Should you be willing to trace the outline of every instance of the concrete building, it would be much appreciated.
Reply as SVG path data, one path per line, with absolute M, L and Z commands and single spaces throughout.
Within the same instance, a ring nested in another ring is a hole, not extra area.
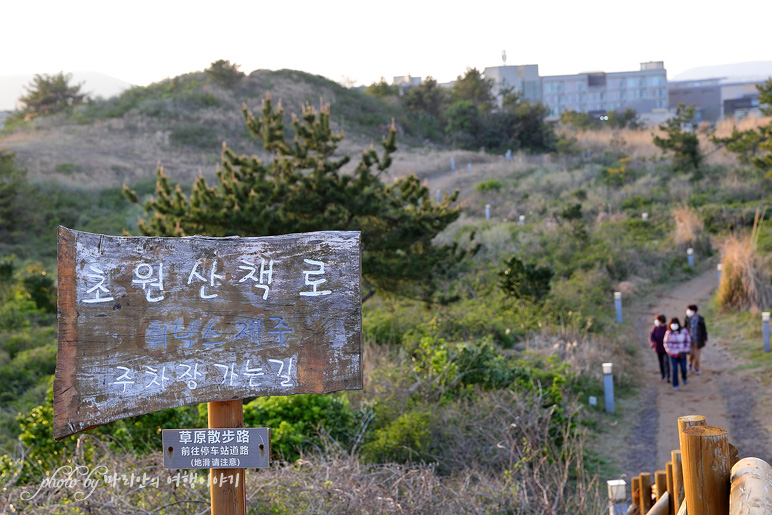
M 751 113 L 758 113 L 759 99 L 759 93 L 756 87 L 757 82 L 729 82 L 724 78 L 707 78 L 709 79 L 669 82 L 668 88 L 670 107 L 674 108 L 681 103 L 688 105 L 695 104 L 695 121 L 714 123 L 724 116 L 744 116 Z
M 408 74 L 404 76 L 394 76 L 393 79 L 392 85 L 398 86 L 401 94 L 406 90 L 420 85 L 422 81 L 422 77 L 415 77 Z
M 715 123 L 722 114 L 721 97 L 721 90 L 720 79 L 716 78 L 709 79 L 671 82 L 668 85 L 669 103 L 672 109 L 682 103 L 687 106 L 695 104 L 695 113 L 694 122 L 705 122 Z
M 501 105 L 502 95 L 502 91 L 506 88 L 510 87 L 522 95 L 523 98 L 532 102 L 541 102 L 542 96 L 541 80 L 539 76 L 538 65 L 528 65 L 506 66 L 486 67 L 483 72 L 484 77 L 495 80 L 495 86 L 494 90 L 497 94 L 499 105 Z
M 542 86 L 542 102 L 550 108 L 550 118 L 555 119 L 563 112 L 569 110 L 588 113 L 594 116 L 613 110 L 621 111 L 630 108 L 641 114 L 668 108 L 668 96 L 666 72 L 662 61 L 641 63 L 640 70 L 625 72 L 597 72 L 568 75 L 546 76 L 541 78 Z

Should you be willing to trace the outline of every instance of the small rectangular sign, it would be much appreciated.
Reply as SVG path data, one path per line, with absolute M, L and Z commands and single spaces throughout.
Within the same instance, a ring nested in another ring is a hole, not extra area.
M 245 468 L 265 468 L 269 466 L 270 446 L 270 428 L 235 428 L 213 429 L 164 429 L 162 435 L 164 454 L 164 468 L 176 469 Z
M 267 237 L 191 237 L 177 238 L 108 236 L 75 231 L 60 226 L 58 244 L 58 287 L 59 342 L 54 390 L 54 435 L 56 440 L 88 428 L 124 418 L 185 405 L 262 396 L 319 393 L 362 388 L 361 357 L 361 245 L 359 232 L 332 231 Z

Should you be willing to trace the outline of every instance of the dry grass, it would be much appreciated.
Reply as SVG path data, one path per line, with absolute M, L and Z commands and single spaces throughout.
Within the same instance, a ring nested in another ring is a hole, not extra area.
M 662 159 L 662 151 L 653 144 L 653 135 L 662 135 L 657 127 L 650 129 L 633 129 L 589 131 L 571 131 L 571 135 L 576 138 L 578 147 L 582 150 L 589 150 L 592 156 L 600 156 L 609 150 L 637 159 L 646 159 L 654 161 Z M 734 154 L 727 152 L 713 144 L 710 138 L 710 133 L 706 130 L 701 130 L 698 135 L 700 142 L 700 147 L 705 157 L 705 164 L 712 166 L 737 167 L 739 163 Z M 750 116 L 739 120 L 728 118 L 717 123 L 713 134 L 717 137 L 726 137 L 730 135 L 734 126 L 739 130 L 755 129 L 772 123 L 772 117 L 762 117 Z
M 704 236 L 704 228 L 703 224 L 695 210 L 687 206 L 683 205 L 672 209 L 672 216 L 675 224 L 674 241 L 676 245 L 681 246 L 694 245 Z
M 761 256 L 756 249 L 760 228 L 759 224 L 764 215 L 757 213 L 752 232 L 748 235 L 738 237 L 730 235 L 722 244 L 722 271 L 721 280 L 716 297 L 717 306 L 722 310 L 758 311 L 772 307 L 772 286 L 768 270 L 771 263 L 769 256 Z
M 546 401 L 544 392 L 517 393 L 505 391 L 482 393 L 476 400 L 461 405 L 458 410 L 438 409 L 437 437 L 448 443 L 442 459 L 451 473 L 440 474 L 434 464 L 364 464 L 356 457 L 332 446 L 309 455 L 292 464 L 276 463 L 268 469 L 247 472 L 246 486 L 249 513 L 373 514 L 380 513 L 422 514 L 491 513 L 603 513 L 604 506 L 597 487 L 597 478 L 586 473 L 584 458 L 586 433 L 571 428 L 581 409 L 575 404 L 567 405 L 564 423 L 554 425 L 551 411 L 538 408 Z M 161 469 L 161 453 L 148 456 L 116 455 L 105 446 L 99 469 L 93 466 L 88 469 L 98 481 L 88 497 L 83 483 L 63 488 L 41 488 L 37 495 L 29 499 L 39 485 L 7 488 L 0 503 L 0 512 L 124 514 L 128 513 L 205 514 L 209 509 L 209 491 L 206 479 L 174 485 L 173 478 L 177 471 Z M 144 478 L 143 485 L 105 484 L 105 476 Z M 559 447 L 556 437 L 564 441 Z

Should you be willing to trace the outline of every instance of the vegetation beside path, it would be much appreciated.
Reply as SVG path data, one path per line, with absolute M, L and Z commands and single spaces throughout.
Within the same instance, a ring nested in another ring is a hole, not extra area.
M 442 287 L 418 301 L 397 291 L 380 291 L 364 304 L 365 388 L 362 392 L 250 399 L 245 404 L 246 424 L 272 427 L 273 468 L 249 474 L 248 487 L 255 509 L 278 513 L 376 511 L 455 512 L 457 507 L 483 512 L 603 511 L 602 479 L 619 474 L 620 463 L 610 449 L 638 394 L 632 372 L 639 362 L 630 324 L 616 325 L 613 320 L 613 291 L 622 291 L 626 307 L 662 284 L 674 284 L 696 274 L 686 263 L 686 248 L 694 248 L 699 263 L 716 254 L 710 237 L 745 233 L 757 222 L 759 259 L 772 224 L 762 212 L 772 193 L 770 180 L 751 163 L 720 167 L 701 164 L 686 171 L 669 160 L 640 158 L 609 138 L 604 152 L 587 159 L 576 156 L 532 166 L 499 159 L 482 176 L 448 172 L 436 178 L 459 186 L 460 216 L 425 245 L 453 245 L 471 251 L 441 280 Z M 25 502 L 20 495 L 66 464 L 102 465 L 117 473 L 162 477 L 164 487 L 131 490 L 120 485 L 100 484 L 91 501 L 107 514 L 128 505 L 169 513 L 187 513 L 207 502 L 207 485 L 167 483 L 168 473 L 159 469 L 158 428 L 203 426 L 206 414 L 192 406 L 120 421 L 53 443 L 50 432 L 50 381 L 55 361 L 54 286 L 55 225 L 114 234 L 136 230 L 135 215 L 149 216 L 110 188 L 88 198 L 82 189 L 28 181 L 11 153 L 2 153 L 3 193 L 0 199 L 3 262 L 0 268 L 0 391 L 7 392 L 0 415 L 0 487 L 17 509 L 60 504 L 76 513 L 88 510 L 89 502 L 76 502 L 65 488 Z M 616 382 L 619 412 L 614 417 L 587 403 L 590 396 L 603 399 L 600 362 L 618 363 Z M 411 178 L 409 199 L 391 207 L 396 211 L 433 210 L 437 203 L 430 188 Z M 176 185 L 161 179 L 157 189 L 146 182 L 133 188 L 138 200 L 157 199 Z M 189 195 L 193 184 L 180 181 L 181 194 Z M 485 204 L 495 205 L 491 220 L 485 220 Z M 374 192 L 385 186 L 373 178 Z M 221 174 L 219 181 L 236 181 Z

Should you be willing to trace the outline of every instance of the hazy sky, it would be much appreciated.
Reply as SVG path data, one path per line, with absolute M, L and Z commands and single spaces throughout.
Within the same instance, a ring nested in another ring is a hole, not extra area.
M 329 0 L 289 0 L 273 2 L 222 0 L 210 1 L 135 0 L 130 2 L 39 0 L 33 3 L 7 0 L 0 5 L 0 75 L 86 71 L 99 71 L 139 86 L 205 67 L 220 58 L 240 64 L 242 70 L 291 68 L 319 74 L 338 81 L 345 76 L 363 84 L 398 75 L 432 76 L 442 82 L 452 80 L 468 67 L 500 66 L 502 49 L 507 51 L 507 64 L 539 64 L 541 75 L 577 73 L 592 70 L 615 71 L 636 70 L 642 61 L 663 60 L 670 77 L 697 66 L 772 59 L 768 27 L 772 14 L 772 0 L 650 0 L 639 2 L 616 0 L 561 0 L 444 2 L 415 0 L 357 1 Z

